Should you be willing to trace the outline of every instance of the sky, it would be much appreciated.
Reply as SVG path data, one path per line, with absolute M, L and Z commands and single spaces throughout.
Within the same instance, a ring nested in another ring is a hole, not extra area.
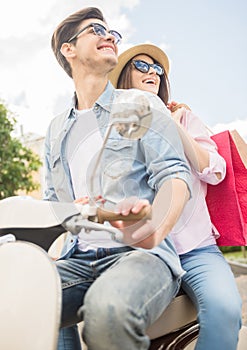
M 171 68 L 169 76 L 171 87 L 171 100 L 187 103 L 210 129 L 216 132 L 228 129 L 236 129 L 247 141 L 247 19 L 247 0 L 241 0 L 100 0 L 96 1 L 72 0 L 44 0 L 40 1 L 26 0 L 9 0 L 3 4 L 0 13 L 0 99 L 10 111 L 14 112 L 18 123 L 17 128 L 25 133 L 33 133 L 43 136 L 52 118 L 66 109 L 74 90 L 73 82 L 58 64 L 50 47 L 50 39 L 55 28 L 64 18 L 83 7 L 91 6 L 100 7 L 110 28 L 119 31 L 123 37 L 123 41 L 119 48 L 120 53 L 131 46 L 146 42 L 160 46 L 169 57 Z

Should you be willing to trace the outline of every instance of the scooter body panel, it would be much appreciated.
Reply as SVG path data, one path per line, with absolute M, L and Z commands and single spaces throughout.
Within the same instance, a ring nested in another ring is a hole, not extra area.
M 0 349 L 7 350 L 55 350 L 57 346 L 57 340 L 59 328 L 61 308 L 61 286 L 59 276 L 53 262 L 44 250 L 37 246 L 31 243 L 17 241 L 0 245 L 0 278 L 1 282 L 0 295 L 0 327 L 1 331 L 0 342 Z

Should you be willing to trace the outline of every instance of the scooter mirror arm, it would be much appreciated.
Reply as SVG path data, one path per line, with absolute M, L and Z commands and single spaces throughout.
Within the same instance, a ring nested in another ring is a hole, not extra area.
M 151 125 L 152 119 L 152 112 L 149 101 L 146 96 L 137 94 L 133 91 L 127 90 L 117 97 L 112 107 L 110 118 L 110 122 L 105 134 L 101 148 L 96 160 L 91 176 L 90 181 L 90 204 L 93 205 L 94 191 L 94 180 L 96 176 L 97 171 L 100 165 L 101 160 L 105 147 L 110 135 L 113 128 L 117 131 L 120 136 L 126 138 L 130 140 L 137 140 L 143 137 L 149 129 Z

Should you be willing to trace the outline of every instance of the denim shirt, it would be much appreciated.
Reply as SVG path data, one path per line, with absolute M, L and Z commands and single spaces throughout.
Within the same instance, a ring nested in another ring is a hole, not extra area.
M 135 196 L 148 199 L 152 203 L 155 195 L 166 179 L 177 178 L 185 180 L 190 192 L 191 184 L 190 169 L 185 157 L 176 126 L 164 104 L 156 95 L 146 92 L 135 90 L 135 92 L 146 96 L 149 100 L 152 112 L 151 126 L 142 138 L 137 140 L 131 140 L 121 137 L 117 131 L 113 128 L 107 142 L 103 156 L 102 180 L 105 198 L 111 202 L 115 203 L 127 196 Z M 45 142 L 45 177 L 46 181 L 45 200 L 71 202 L 75 199 L 66 153 L 66 141 L 72 126 L 76 123 L 75 101 L 72 106 L 65 112 L 53 119 L 47 131 Z M 109 81 L 105 90 L 95 103 L 93 109 L 97 119 L 99 128 L 103 139 L 109 124 L 111 108 L 116 97 L 126 90 L 116 90 Z M 166 262 L 175 276 L 181 276 L 184 272 L 181 267 L 178 256 L 169 237 L 167 237 L 160 245 L 148 251 L 158 256 Z M 76 236 L 71 235 L 67 241 L 63 257 L 68 258 L 75 247 L 77 240 Z M 128 185 L 121 186 L 121 182 Z

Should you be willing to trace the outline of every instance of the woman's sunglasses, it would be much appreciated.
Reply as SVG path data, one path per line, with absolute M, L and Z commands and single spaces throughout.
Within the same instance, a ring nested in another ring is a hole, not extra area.
M 108 33 L 114 36 L 116 45 L 120 43 L 122 38 L 121 34 L 114 30 L 111 30 L 107 31 L 107 30 L 102 24 L 96 23 L 90 23 L 90 24 L 80 30 L 70 38 L 67 42 L 69 43 L 76 39 L 82 32 L 91 27 L 93 28 L 93 33 L 98 36 L 103 38 L 106 37 L 107 33 Z
M 161 65 L 156 63 L 152 64 L 150 64 L 142 60 L 132 60 L 132 62 L 135 68 L 141 72 L 144 73 L 148 73 L 151 66 L 154 69 L 156 74 L 160 76 L 164 74 L 164 69 Z

